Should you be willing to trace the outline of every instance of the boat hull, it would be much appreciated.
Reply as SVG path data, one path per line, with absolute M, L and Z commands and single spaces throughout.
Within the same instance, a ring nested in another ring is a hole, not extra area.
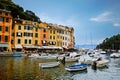
M 42 68 L 49 68 L 58 67 L 60 64 L 60 62 L 50 62 L 46 63 L 39 63 L 39 66 Z
M 88 69 L 87 68 L 87 64 L 81 64 L 79 65 L 73 65 L 66 68 L 65 67 L 66 70 L 71 72 L 74 71 L 80 71 Z

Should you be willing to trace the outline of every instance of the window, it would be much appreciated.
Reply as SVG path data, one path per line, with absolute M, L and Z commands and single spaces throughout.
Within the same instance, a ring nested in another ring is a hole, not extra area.
M 6 26 L 5 31 L 8 32 L 8 26 Z
M 44 33 L 43 38 L 46 38 L 46 34 L 45 35 Z
M 64 41 L 64 37 L 63 35 L 63 39 Z
M 18 40 L 18 44 L 21 44 L 21 40 L 19 38 Z
M 6 11 L 5 15 L 8 16 L 8 13 Z
M 38 43 L 37 39 L 36 41 L 35 39 L 35 45 L 39 44 Z
M 19 30 L 21 30 L 21 26 L 19 24 L 18 29 Z
M 24 43 L 27 44 L 27 40 L 26 38 Z
M 22 33 L 21 32 L 17 32 L 17 37 L 22 37 Z
M 11 42 L 12 45 L 14 43 L 12 39 Z
M 26 30 L 26 26 L 24 26 L 24 30 Z
M 52 36 L 50 36 L 50 39 L 52 39 Z
M 31 40 L 29 40 L 29 44 L 31 44 Z
M 55 34 L 55 30 L 54 29 L 53 34 Z
M 10 19 L 6 18 L 6 22 L 9 22 L 9 20 Z
M 55 36 L 53 36 L 53 39 L 55 39 Z
M 8 42 L 8 36 L 5 36 L 5 42 Z
M 0 17 L 0 22 L 3 22 L 3 17 Z
M 12 36 L 15 36 L 15 33 L 12 33 Z
M 12 26 L 12 31 L 14 28 L 14 26 Z
M 35 33 L 35 37 L 38 37 L 38 33 Z
M 0 36 L 0 43 L 1 41 L 1 34 Z
M 52 30 L 50 30 L 50 33 L 52 33 Z
M 0 14 L 2 14 L 2 11 L 0 11 Z
M 38 28 L 36 28 L 36 33 L 38 30 Z
M 43 31 L 46 32 L 46 31 L 45 27 Z
M 2 31 L 2 26 L 0 26 L 0 31 Z

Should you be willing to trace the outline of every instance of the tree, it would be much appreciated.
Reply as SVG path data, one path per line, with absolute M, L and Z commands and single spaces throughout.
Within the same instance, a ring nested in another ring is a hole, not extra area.
M 101 44 L 97 45 L 96 49 L 97 48 L 106 49 L 113 49 L 117 50 L 120 49 L 120 34 L 115 35 L 111 36 L 113 37 L 107 38 L 104 40 L 103 41 Z

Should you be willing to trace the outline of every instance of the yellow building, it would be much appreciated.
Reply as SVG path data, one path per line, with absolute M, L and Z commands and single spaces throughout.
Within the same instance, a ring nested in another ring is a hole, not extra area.
M 49 46 L 59 46 L 67 49 L 70 48 L 74 48 L 74 29 L 73 28 L 61 25 L 51 24 L 49 24 L 49 29 L 50 27 L 49 31 L 50 29 L 49 40 Z
M 57 41 L 57 28 L 56 30 L 57 26 L 56 24 L 49 24 L 49 29 L 50 27 L 49 32 L 49 46 L 57 46 L 56 39 Z
M 9 11 L 0 9 L 0 51 L 11 51 L 11 31 L 12 23 L 12 19 L 11 12 Z
M 23 49 L 24 48 L 31 49 L 31 50 L 36 48 L 35 45 L 38 45 L 39 42 L 37 41 L 39 41 L 38 28 L 39 27 L 37 22 L 30 21 L 21 19 L 17 18 L 19 19 L 14 19 L 13 23 L 12 32 L 12 40 L 11 38 L 12 49 L 16 51 L 22 51 Z

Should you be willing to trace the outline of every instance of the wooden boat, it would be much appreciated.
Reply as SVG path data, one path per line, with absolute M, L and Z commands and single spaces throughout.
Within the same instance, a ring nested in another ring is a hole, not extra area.
M 68 71 L 79 71 L 87 69 L 88 64 L 87 66 L 87 64 L 77 64 L 70 66 L 66 68 L 64 68 Z
M 60 62 L 49 62 L 45 63 L 39 63 L 39 66 L 42 68 L 51 68 L 56 67 L 60 65 Z

